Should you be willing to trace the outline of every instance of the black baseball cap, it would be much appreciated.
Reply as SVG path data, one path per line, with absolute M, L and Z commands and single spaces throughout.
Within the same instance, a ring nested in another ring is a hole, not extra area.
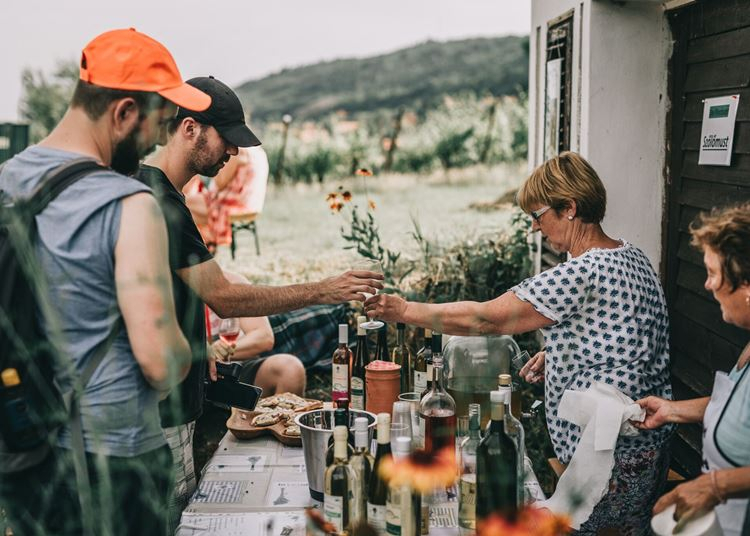
M 185 81 L 190 85 L 209 95 L 211 99 L 211 104 L 208 109 L 201 112 L 192 111 L 182 107 L 179 108 L 176 118 L 180 120 L 189 117 L 202 124 L 213 126 L 226 141 L 238 147 L 249 147 L 262 145 L 260 141 L 245 123 L 244 112 L 240 100 L 232 89 L 212 76 L 198 77 Z

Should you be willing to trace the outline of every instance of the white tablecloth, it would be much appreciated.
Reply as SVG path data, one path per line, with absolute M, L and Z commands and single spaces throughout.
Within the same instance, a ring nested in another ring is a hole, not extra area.
M 264 536 L 304 536 L 306 522 L 304 512 L 305 507 L 321 505 L 310 497 L 302 448 L 286 447 L 271 437 L 239 441 L 229 431 L 220 443 L 215 453 L 205 466 L 197 490 L 182 516 L 177 536 L 245 536 L 249 534 Z M 448 501 L 432 506 L 430 514 L 431 535 L 440 536 L 457 535 L 457 503 L 454 490 L 449 490 Z M 544 495 L 526 457 L 526 492 L 534 500 L 544 500 Z

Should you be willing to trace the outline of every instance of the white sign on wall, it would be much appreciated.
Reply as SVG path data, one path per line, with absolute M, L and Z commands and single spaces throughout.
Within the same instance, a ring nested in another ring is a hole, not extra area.
M 704 108 L 701 135 L 699 161 L 699 165 L 714 165 L 727 166 L 731 165 L 731 159 L 735 122 L 739 99 L 739 94 L 721 97 L 704 99 Z

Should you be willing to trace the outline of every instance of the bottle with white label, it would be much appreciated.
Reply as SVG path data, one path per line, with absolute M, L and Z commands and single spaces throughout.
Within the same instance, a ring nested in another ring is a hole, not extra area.
M 338 324 L 338 345 L 332 356 L 332 361 L 337 364 L 347 365 L 350 368 L 353 362 L 353 353 L 349 346 L 349 327 L 347 323 Z M 346 392 L 348 398 L 350 386 L 350 369 L 347 374 L 346 379 L 342 378 L 340 374 L 336 374 L 337 378 L 334 379 L 335 391 L 342 391 Z M 341 388 L 346 386 L 346 390 Z
M 387 413 L 380 413 L 377 417 L 377 444 L 374 464 L 368 488 L 367 511 L 367 522 L 380 534 L 386 534 L 386 506 L 388 490 L 388 485 L 380 473 L 380 468 L 384 461 L 392 456 L 390 440 L 390 432 L 391 416 Z
M 366 516 L 367 508 L 368 487 L 372 472 L 374 459 L 369 452 L 368 445 L 369 436 L 368 425 L 368 419 L 364 417 L 357 417 L 354 422 L 354 437 L 355 445 L 354 452 L 350 458 L 350 463 L 355 475 L 355 485 L 357 489 L 359 500 L 358 510 Z
M 355 494 L 354 473 L 348 462 L 347 455 L 347 439 L 348 431 L 346 426 L 337 426 L 334 430 L 334 462 L 326 469 L 325 476 L 324 505 L 324 518 L 329 522 L 340 532 L 347 530 L 358 517 Z
M 352 353 L 348 346 L 348 324 L 339 324 L 339 344 L 332 357 L 332 400 L 336 401 L 340 398 L 350 398 L 350 366 L 352 362 Z
M 351 409 L 365 410 L 366 401 L 365 396 L 365 368 L 369 363 L 369 353 L 367 341 L 367 331 L 362 327 L 362 323 L 367 321 L 367 317 L 361 315 L 357 320 L 358 325 L 357 334 L 357 347 L 351 373 Z

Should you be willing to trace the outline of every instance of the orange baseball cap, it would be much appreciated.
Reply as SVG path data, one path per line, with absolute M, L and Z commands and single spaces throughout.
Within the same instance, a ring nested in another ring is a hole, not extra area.
M 105 88 L 136 91 L 154 92 L 181 107 L 200 112 L 206 110 L 211 105 L 211 97 L 193 86 L 184 83 L 172 55 L 161 43 L 133 28 L 108 31 L 97 36 L 83 49 L 80 66 L 80 79 L 91 84 Z

